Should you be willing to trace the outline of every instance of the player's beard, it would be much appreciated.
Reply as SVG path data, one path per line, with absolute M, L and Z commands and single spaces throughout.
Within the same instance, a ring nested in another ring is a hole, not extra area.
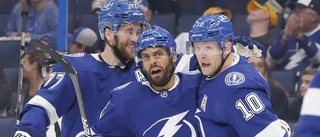
M 174 73 L 174 69 L 173 64 L 171 59 L 169 64 L 171 65 L 167 65 L 167 66 L 164 70 L 161 66 L 160 68 L 162 69 L 163 75 L 160 79 L 153 79 L 150 74 L 150 73 L 147 72 L 147 76 L 152 86 L 153 85 L 159 87 L 165 86 L 170 80 L 172 76 Z
M 128 47 L 129 49 L 128 45 L 132 45 L 132 42 L 128 41 L 124 43 L 120 42 L 122 43 L 119 42 L 117 46 L 115 50 L 115 53 L 118 54 L 122 55 L 124 58 L 124 59 L 129 60 L 135 59 L 134 58 L 134 50 L 133 52 L 129 51 L 127 50 L 129 50 Z M 119 39 L 117 40 L 119 41 Z

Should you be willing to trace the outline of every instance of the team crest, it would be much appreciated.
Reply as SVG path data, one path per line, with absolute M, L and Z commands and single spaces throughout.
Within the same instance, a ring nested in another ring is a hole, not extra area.
M 229 19 L 228 17 L 224 15 L 220 15 L 219 17 L 218 15 L 218 19 L 222 22 L 226 22 L 230 20 Z
M 231 72 L 227 74 L 225 78 L 225 81 L 226 85 L 231 86 L 239 85 L 243 83 L 245 81 L 245 77 L 242 73 L 236 72 Z

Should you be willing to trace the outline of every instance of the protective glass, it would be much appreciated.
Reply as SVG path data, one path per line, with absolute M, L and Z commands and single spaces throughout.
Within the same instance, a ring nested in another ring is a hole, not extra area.
M 218 50 L 213 48 L 214 44 L 213 46 L 212 43 L 206 43 L 199 45 L 201 44 L 197 44 L 197 46 L 194 46 L 194 43 L 193 43 L 189 41 L 187 41 L 186 44 L 186 49 L 187 47 L 186 51 L 188 55 L 191 54 L 197 55 L 198 54 L 209 54 L 214 55 L 223 53 L 222 52 L 222 50 Z
M 143 54 L 141 53 L 142 51 L 140 53 L 141 55 L 141 57 L 136 56 L 135 60 L 137 61 L 135 62 L 141 62 L 139 61 L 148 62 L 152 59 L 156 59 L 155 60 L 163 58 L 171 58 L 170 55 L 169 57 L 166 49 L 165 52 L 163 50 L 159 50 L 159 48 L 146 48 L 144 49 L 142 50 L 145 51 L 143 50 L 148 50 L 152 51 L 150 53 L 152 54 Z M 162 47 L 166 48 L 163 46 L 154 46 L 157 47 Z

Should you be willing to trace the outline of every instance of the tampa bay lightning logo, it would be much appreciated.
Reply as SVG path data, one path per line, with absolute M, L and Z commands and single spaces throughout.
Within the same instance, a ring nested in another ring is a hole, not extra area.
M 149 128 L 144 131 L 143 136 L 150 137 L 148 136 L 159 137 L 169 137 L 185 135 L 190 135 L 190 137 L 196 137 L 196 131 L 192 124 L 188 121 L 184 119 L 187 114 L 188 114 L 189 110 L 169 117 L 163 118 L 159 120 L 152 124 Z
M 219 17 L 218 15 L 218 19 L 222 22 L 226 22 L 230 20 L 229 19 L 228 17 L 224 15 L 220 15 Z
M 108 10 L 115 4 L 112 2 L 107 3 L 109 4 L 104 5 L 104 7 L 100 10 L 104 11 Z
M 231 72 L 227 74 L 225 78 L 225 83 L 229 86 L 233 86 L 242 84 L 245 80 L 245 76 L 241 73 L 237 72 Z

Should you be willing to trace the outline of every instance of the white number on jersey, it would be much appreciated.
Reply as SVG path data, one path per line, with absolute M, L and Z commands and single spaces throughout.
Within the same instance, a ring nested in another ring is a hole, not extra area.
M 239 108 L 243 114 L 244 119 L 247 121 L 253 117 L 255 113 L 256 114 L 257 114 L 261 112 L 265 109 L 265 106 L 258 96 L 258 95 L 252 92 L 245 97 L 245 101 L 244 103 L 240 98 L 236 103 L 235 106 L 238 110 Z M 246 101 L 247 105 L 251 108 L 248 109 L 245 104 Z
M 56 79 L 57 80 L 56 83 L 49 88 L 47 89 L 52 89 L 58 85 L 63 79 L 65 75 L 65 72 L 54 72 L 50 74 L 49 78 L 46 82 L 44 86 L 47 86 L 52 80 Z

